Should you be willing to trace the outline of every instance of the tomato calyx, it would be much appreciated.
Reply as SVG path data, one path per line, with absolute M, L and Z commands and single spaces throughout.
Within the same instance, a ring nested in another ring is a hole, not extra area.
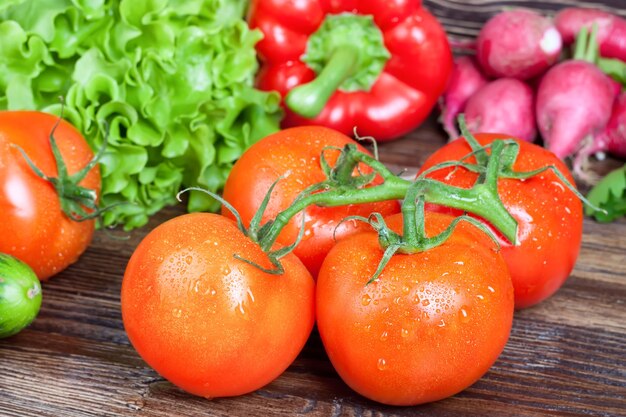
M 371 225 L 378 234 L 379 243 L 384 252 L 376 270 L 365 285 L 369 285 L 377 280 L 392 257 L 396 254 L 412 254 L 429 250 L 441 245 L 446 242 L 460 222 L 464 221 L 474 225 L 488 235 L 499 249 L 500 245 L 495 235 L 486 226 L 476 219 L 468 215 L 462 215 L 455 218 L 444 231 L 434 236 L 427 236 L 425 226 L 425 194 L 423 190 L 423 183 L 415 182 L 409 189 L 402 205 L 403 229 L 402 235 L 395 232 L 387 226 L 382 216 L 378 213 L 373 213 L 367 218 L 359 216 L 351 216 L 345 220 L 357 220 L 364 221 Z
M 103 208 L 98 207 L 98 198 L 96 190 L 81 186 L 80 184 L 103 156 L 107 145 L 107 136 L 106 134 L 102 145 L 98 151 L 90 161 L 79 171 L 74 174 L 70 175 L 65 162 L 57 144 L 54 134 L 63 118 L 59 117 L 52 129 L 49 136 L 49 140 L 52 152 L 57 168 L 57 177 L 48 176 L 40 169 L 37 166 L 23 149 L 16 145 L 10 145 L 17 149 L 22 155 L 28 165 L 37 176 L 50 183 L 54 188 L 59 198 L 61 209 L 66 216 L 73 221 L 80 222 L 100 217 L 104 211 L 109 210 L 113 205 Z
M 424 171 L 418 176 L 417 181 L 423 180 L 429 174 L 438 170 L 451 167 L 458 168 L 463 168 L 475 173 L 479 174 L 473 188 L 484 188 L 497 195 L 497 179 L 505 179 L 526 180 L 551 170 L 566 188 L 573 192 L 580 200 L 592 210 L 604 212 L 604 210 L 596 206 L 586 199 L 555 165 L 548 165 L 535 170 L 522 172 L 515 171 L 513 167 L 520 153 L 520 144 L 511 138 L 498 139 L 482 147 L 467 127 L 463 113 L 459 117 L 459 125 L 462 136 L 468 144 L 472 151 L 458 161 L 449 161 L 438 164 Z M 465 162 L 471 157 L 475 157 L 476 163 Z M 513 240 L 508 236 L 510 243 L 517 244 L 517 239 Z
M 217 200 L 232 213 L 236 220 L 238 229 L 247 237 L 257 243 L 262 242 L 274 223 L 272 220 L 265 223 L 261 224 L 262 217 L 267 207 L 272 192 L 277 184 L 285 176 L 281 176 L 271 185 L 260 206 L 250 223 L 249 227 L 245 227 L 243 220 L 237 209 L 233 206 L 221 196 L 208 190 L 198 187 L 189 187 L 179 192 L 176 197 L 179 202 L 182 202 L 182 194 L 191 191 L 197 191 L 202 192 Z M 304 236 L 304 223 L 305 219 L 303 215 L 302 223 L 296 240 L 290 245 L 276 249 L 261 247 L 266 254 L 273 268 L 266 268 L 257 263 L 243 257 L 237 254 L 232 255 L 234 258 L 249 264 L 266 273 L 273 275 L 282 275 L 285 271 L 280 259 L 293 252 Z

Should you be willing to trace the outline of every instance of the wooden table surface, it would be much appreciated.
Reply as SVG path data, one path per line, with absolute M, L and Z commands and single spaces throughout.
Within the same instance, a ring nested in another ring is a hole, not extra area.
M 97 233 L 91 246 L 79 261 L 44 285 L 44 299 L 40 315 L 30 327 L 16 336 L 0 341 L 0 417 L 51 416 L 267 416 L 475 416 L 626 416 L 626 219 L 606 226 L 586 219 L 582 247 L 575 271 L 557 294 L 539 305 L 516 313 L 510 339 L 501 357 L 484 377 L 462 393 L 442 401 L 417 407 L 389 407 L 369 401 L 349 389 L 336 374 L 326 356 L 318 334 L 314 332 L 301 354 L 282 376 L 264 388 L 242 397 L 208 400 L 188 395 L 166 381 L 144 363 L 131 346 L 124 332 L 120 312 L 119 295 L 123 271 L 134 248 L 153 227 L 183 211 L 181 206 L 167 209 L 153 218 L 148 226 L 133 232 L 128 240 L 117 240 L 102 232 Z M 395 167 L 416 170 L 431 152 L 446 142 L 432 117 L 428 123 L 403 139 L 381 145 L 381 160 Z M 460 1 L 427 2 L 454 35 L 473 35 L 478 27 L 474 23 L 497 11 L 495 4 L 530 5 L 526 1 L 490 2 L 473 0 L 469 6 Z M 546 0 L 543 7 L 557 8 L 572 2 Z M 605 170 L 615 165 L 615 160 L 596 165 L 597 169 Z M 458 7 L 464 7 L 467 22 L 459 20 Z M 617 6 L 624 0 L 605 0 L 605 4 Z
M 318 334 L 314 332 L 302 353 L 283 375 L 267 386 L 246 396 L 208 401 L 188 395 L 163 379 L 145 364 L 130 345 L 123 329 L 120 312 L 119 297 L 122 275 L 132 251 L 147 232 L 163 221 L 182 212 L 182 206 L 168 209 L 154 217 L 148 226 L 132 233 L 129 240 L 116 240 L 101 231 L 97 233 L 91 246 L 79 261 L 44 285 L 44 302 L 39 316 L 32 326 L 13 338 L 0 341 L 0 416 L 213 416 L 279 416 L 296 415 L 329 416 L 421 415 L 452 416 L 487 415 L 512 416 L 567 415 L 626 416 L 626 220 L 607 225 L 585 220 L 582 250 L 573 274 L 557 294 L 539 305 L 516 313 L 511 337 L 501 357 L 486 375 L 469 389 L 449 399 L 419 407 L 387 407 L 367 400 L 350 390 L 337 376 L 326 356 Z M 432 119 L 428 124 L 404 139 L 381 146 L 381 159 L 389 165 L 416 169 L 427 155 L 446 141 Z

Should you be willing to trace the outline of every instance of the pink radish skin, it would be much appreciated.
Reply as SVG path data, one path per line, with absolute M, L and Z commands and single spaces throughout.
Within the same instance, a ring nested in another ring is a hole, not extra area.
M 442 121 L 444 128 L 451 138 L 456 138 L 460 135 L 455 124 L 457 116 L 464 111 L 468 99 L 482 87 L 487 83 L 487 79 L 481 72 L 474 58 L 467 56 L 463 56 L 456 59 L 453 71 L 446 90 L 442 97 L 441 105 L 442 111 L 441 121 Z
M 564 44 L 568 45 L 573 43 L 580 30 L 584 27 L 591 31 L 593 23 L 596 23 L 598 28 L 597 36 L 597 40 L 600 46 L 600 55 L 609 58 L 615 58 L 626 61 L 626 19 L 601 10 L 581 8 L 565 8 L 555 15 L 555 23 L 563 39 Z
M 596 183 L 600 178 L 597 174 L 588 169 L 588 163 L 591 155 L 607 152 L 622 159 L 626 159 L 626 92 L 622 92 L 614 103 L 611 116 L 605 128 L 594 136 L 592 141 L 589 141 L 576 155 L 573 164 L 573 170 L 577 178 L 590 184 Z
M 613 103 L 615 99 L 615 90 L 614 85 L 609 78 L 594 65 L 588 62 L 580 60 L 569 60 L 554 66 L 543 76 L 538 90 L 536 108 L 537 122 L 547 148 L 562 159 L 573 154 L 581 147 L 584 139 L 592 136 L 603 130 L 609 119 Z
M 589 151 L 590 154 L 604 151 L 621 158 L 626 158 L 626 91 L 619 95 L 613 106 L 611 116 L 605 128 L 599 133 L 595 135 L 593 145 Z
M 483 69 L 488 76 L 497 77 L 510 77 L 525 80 L 541 74 L 557 61 L 562 48 L 562 42 L 560 34 L 550 19 L 528 10 L 521 9 L 502 12 L 493 17 L 484 25 L 479 34 L 477 44 L 477 57 Z
M 468 100 L 465 111 L 467 126 L 470 132 L 495 133 L 501 133 L 531 142 L 536 138 L 536 129 L 533 90 L 522 81 L 511 78 L 502 78 L 489 83 L 482 88 Z

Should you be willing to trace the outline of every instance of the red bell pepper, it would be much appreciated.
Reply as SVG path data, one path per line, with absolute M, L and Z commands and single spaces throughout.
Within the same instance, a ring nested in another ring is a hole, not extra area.
M 260 89 L 278 91 L 285 99 L 286 115 L 282 126 L 314 124 L 326 126 L 350 135 L 356 128 L 359 135 L 375 137 L 379 142 L 396 138 L 414 129 L 427 117 L 445 88 L 452 68 L 452 56 L 445 32 L 435 18 L 422 7 L 420 0 L 252 0 L 249 18 L 250 26 L 261 30 L 265 36 L 257 45 L 257 50 L 263 64 L 257 82 Z

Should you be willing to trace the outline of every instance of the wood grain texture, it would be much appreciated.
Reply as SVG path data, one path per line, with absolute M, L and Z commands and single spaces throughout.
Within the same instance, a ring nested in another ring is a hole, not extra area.
M 576 268 L 562 289 L 553 297 L 533 308 L 516 313 L 511 337 L 501 357 L 486 375 L 466 391 L 440 402 L 417 407 L 387 407 L 367 400 L 350 390 L 337 376 L 326 356 L 318 334 L 314 332 L 301 354 L 283 375 L 267 386 L 251 394 L 235 398 L 208 400 L 188 395 L 164 380 L 146 365 L 131 347 L 123 329 L 119 306 L 119 294 L 123 272 L 132 251 L 149 230 L 166 219 L 182 213 L 182 207 L 172 207 L 155 216 L 147 227 L 131 233 L 128 240 L 116 240 L 101 232 L 97 233 L 92 245 L 80 261 L 44 285 L 44 299 L 41 313 L 31 327 L 14 337 L 0 341 L 0 417 L 145 416 L 344 416 L 363 417 L 386 416 L 626 416 L 626 219 L 607 226 L 586 219 L 582 248 Z M 538 2 L 518 1 L 498 1 L 424 0 L 425 4 L 440 18 L 451 35 L 461 37 L 476 35 L 481 23 L 504 7 L 521 6 L 552 10 L 574 3 L 563 0 Z M 390 166 L 415 172 L 429 154 L 446 142 L 433 117 L 427 124 L 401 140 L 381 145 L 381 160 Z M 625 0 L 605 0 L 578 4 L 602 5 L 626 16 Z M 618 163 L 610 160 L 596 165 L 597 170 L 606 171 Z

